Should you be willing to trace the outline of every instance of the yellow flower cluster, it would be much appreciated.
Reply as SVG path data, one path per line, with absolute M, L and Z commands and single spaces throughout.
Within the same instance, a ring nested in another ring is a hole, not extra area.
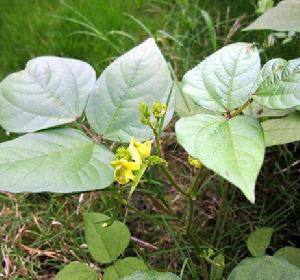
M 132 138 L 128 148 L 121 147 L 117 151 L 117 159 L 110 164 L 115 168 L 114 176 L 117 182 L 121 184 L 127 184 L 130 180 L 135 181 L 136 177 L 134 173 L 141 169 L 143 164 L 143 160 L 147 159 L 151 153 L 151 142 L 149 141 L 142 143 L 133 138 Z

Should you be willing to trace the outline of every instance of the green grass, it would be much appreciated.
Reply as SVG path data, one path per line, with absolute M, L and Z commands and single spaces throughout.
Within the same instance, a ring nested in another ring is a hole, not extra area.
M 120 0 L 76 0 L 63 2 L 56 0 L 0 0 L 0 79 L 12 72 L 22 69 L 27 61 L 35 56 L 48 55 L 66 56 L 81 59 L 88 62 L 100 73 L 112 59 L 139 43 L 151 33 L 155 36 L 164 54 L 171 62 L 180 80 L 184 73 L 213 51 L 227 43 L 239 41 L 257 42 L 261 48 L 268 32 L 242 32 L 241 28 L 245 27 L 255 16 L 255 1 L 209 0 L 152 0 L 146 1 Z M 99 211 L 120 219 L 124 219 L 124 208 L 110 196 L 114 190 L 109 191 L 85 193 L 83 202 L 79 203 L 79 195 L 29 194 L 0 194 L 0 257 L 6 257 L 9 279 L 50 279 L 66 263 L 77 260 L 92 263 L 92 259 L 85 246 L 82 213 L 86 211 Z M 215 248 L 225 254 L 225 276 L 242 259 L 249 255 L 246 248 L 246 240 L 250 232 L 258 226 L 270 226 L 276 228 L 269 254 L 286 244 L 300 247 L 299 240 L 300 226 L 297 217 L 300 202 L 299 185 L 299 144 L 291 144 L 268 149 L 264 167 L 259 177 L 257 188 L 257 203 L 251 206 L 235 187 L 230 188 L 222 222 L 217 232 Z M 153 213 L 160 208 L 155 199 L 159 197 L 171 205 L 171 211 L 181 215 L 185 210 L 185 202 L 181 197 L 174 194 L 159 174 L 156 168 L 145 176 L 142 184 L 134 196 L 134 205 L 145 214 L 142 219 L 135 212 L 129 211 L 128 221 L 133 235 L 160 248 L 153 251 L 132 242 L 125 255 L 141 255 L 156 269 L 168 269 L 179 274 L 183 271 L 184 279 L 198 280 L 201 270 L 197 259 L 192 252 L 192 246 L 183 233 L 177 230 L 173 222 L 166 222 L 174 216 L 164 216 Z M 213 230 L 222 192 L 222 180 L 215 177 L 205 183 L 206 190 L 196 204 L 196 211 L 193 233 L 202 239 L 195 245 L 205 248 Z M 187 186 L 195 175 L 193 171 L 185 165 L 186 155 L 178 145 L 173 137 L 162 142 L 176 178 Z M 282 45 L 278 42 L 263 52 L 263 60 L 279 56 L 288 59 L 300 56 L 299 37 L 287 45 Z M 232 34 L 230 30 L 236 20 L 243 14 L 247 14 L 241 19 L 241 27 Z M 15 135 L 8 137 L 0 130 L 0 141 L 7 140 Z M 0 267 L 0 273 L 5 273 L 4 268 Z M 208 13 L 203 18 L 203 10 Z M 99 271 L 104 268 L 97 265 Z
M 2 78 L 9 73 L 23 68 L 26 62 L 30 59 L 37 56 L 48 55 L 67 56 L 84 60 L 88 62 L 99 71 L 103 69 L 108 64 L 107 60 L 119 55 L 146 37 L 132 21 L 124 13 L 128 13 L 138 17 L 143 21 L 155 28 L 159 26 L 159 15 L 143 15 L 141 12 L 141 6 L 134 1 L 130 0 L 124 0 L 120 1 L 116 0 L 91 0 L 87 1 L 83 0 L 70 1 L 48 0 L 12 0 L 2 0 L 0 3 L 0 76 Z M 94 30 L 99 31 L 98 38 L 92 35 L 88 35 L 87 32 L 92 32 L 87 25 L 94 25 Z M 110 31 L 118 31 L 123 29 L 128 33 L 133 34 L 132 39 L 118 33 L 113 33 Z M 90 23 L 88 24 L 79 14 L 85 17 Z

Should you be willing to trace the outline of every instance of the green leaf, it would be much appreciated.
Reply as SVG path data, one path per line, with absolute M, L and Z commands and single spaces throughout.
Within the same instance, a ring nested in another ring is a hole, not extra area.
M 66 266 L 55 276 L 54 280 L 98 280 L 98 277 L 97 272 L 86 264 L 82 263 L 71 263 Z
M 273 228 L 266 227 L 262 227 L 257 229 L 249 235 L 248 239 L 247 240 L 247 246 L 252 256 L 257 257 L 259 257 L 265 255 L 265 252 L 270 243 L 273 231 Z
M 254 190 L 257 176 L 263 162 L 265 147 L 263 133 L 260 123 L 254 118 L 249 116 L 237 116 L 227 121 L 223 116 L 201 115 L 197 115 L 180 119 L 176 124 L 176 133 L 178 141 L 190 155 L 200 160 L 207 167 L 223 177 L 238 187 L 253 204 L 255 200 Z
M 171 90 L 172 82 L 168 66 L 164 58 L 156 44 L 154 39 L 150 38 L 117 59 L 103 72 L 98 80 L 96 89 L 89 99 L 86 111 L 88 120 L 92 127 L 105 138 L 114 141 L 129 142 L 132 136 L 142 141 L 148 139 L 152 136 L 151 129 L 140 123 L 139 109 L 139 104 L 143 101 L 151 106 L 153 101 L 159 100 L 165 103 Z M 166 120 L 169 121 L 173 113 L 174 104 L 170 104 Z
M 276 117 L 285 116 L 294 111 L 295 111 L 295 108 L 285 109 L 271 109 L 263 106 L 254 100 L 248 107 L 243 110 L 243 113 L 257 118 L 262 117 Z
M 133 257 L 128 257 L 117 261 L 111 266 L 105 269 L 104 274 L 104 280 L 118 280 L 130 275 L 137 271 L 147 270 L 148 269 L 144 262 L 140 259 Z
M 180 117 L 184 117 L 191 116 L 197 114 L 216 114 L 215 112 L 204 108 L 194 103 L 194 101 L 187 95 L 182 92 L 182 89 L 177 89 L 179 88 L 174 87 L 176 90 L 176 103 L 175 110 L 176 114 Z
M 285 259 L 290 263 L 300 268 L 300 249 L 294 247 L 288 246 L 280 249 L 276 252 L 275 252 L 274 256 L 279 257 L 281 257 Z
M 89 251 L 97 262 L 102 263 L 110 263 L 116 259 L 121 254 L 122 254 L 128 245 L 130 240 L 130 233 L 126 225 L 118 221 L 110 222 L 111 218 L 103 214 L 97 213 L 87 213 L 84 215 L 85 231 L 85 236 Z
M 256 11 L 257 13 L 261 13 L 261 14 L 268 10 L 269 9 L 273 7 L 274 3 L 274 1 L 272 0 L 259 0 L 258 3 L 258 7 Z
M 113 172 L 110 162 L 114 159 L 114 155 L 106 148 L 93 142 L 78 130 L 67 128 L 63 128 L 28 134 L 11 141 L 5 142 L 0 144 L 0 190 L 11 192 L 56 192 L 60 193 L 79 192 L 104 188 L 110 185 L 114 181 Z
M 290 280 L 300 280 L 300 269 L 284 260 L 276 257 L 266 256 L 262 257 L 254 258 L 247 258 L 240 263 L 230 274 L 228 280 L 285 280 L 283 279 Z
M 267 29 L 279 31 L 296 31 L 300 32 L 300 16 L 299 18 L 300 10 L 300 2 L 297 0 L 287 0 L 283 1 L 280 1 L 278 5 L 275 7 L 267 10 L 263 15 L 259 17 L 252 23 L 246 28 L 244 30 L 248 31 L 249 30 L 256 30 Z
M 294 142 L 300 140 L 300 112 L 295 112 L 283 118 L 271 119 L 263 122 L 262 125 L 264 131 L 265 139 L 265 143 L 267 147 L 275 145 L 279 145 Z
M 89 64 L 78 60 L 72 59 L 46 56 L 36 58 L 29 61 L 26 65 L 26 69 L 8 76 L 0 83 L 0 123 L 6 130 L 20 133 L 27 132 L 31 132 L 75 121 L 82 113 L 87 102 L 88 96 L 95 87 L 96 77 L 95 72 Z
M 123 278 L 120 280 L 180 280 L 180 278 L 174 274 L 173 273 L 165 272 L 158 272 L 150 270 L 146 270 L 148 271 L 139 271 L 134 273 L 129 276 Z
M 257 91 L 254 99 L 262 105 L 271 109 L 288 109 L 300 105 L 300 58 L 288 61 L 281 59 L 274 59 L 267 62 L 263 67 L 260 74 L 258 81 L 258 86 Z
M 240 106 L 250 98 L 251 94 L 255 92 L 256 82 L 260 69 L 260 59 L 258 51 L 254 46 L 244 43 L 236 43 L 224 47 L 207 58 L 194 68 L 186 73 L 183 79 L 183 92 L 191 97 L 196 104 L 205 108 L 216 111 L 225 112 L 228 110 L 232 110 Z

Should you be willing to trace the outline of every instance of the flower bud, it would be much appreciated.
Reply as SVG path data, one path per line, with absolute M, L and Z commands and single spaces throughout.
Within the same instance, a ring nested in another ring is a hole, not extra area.
M 155 118 L 161 118 L 166 114 L 167 110 L 167 106 L 166 104 L 162 104 L 160 101 L 157 101 L 153 102 L 152 108 L 152 112 Z

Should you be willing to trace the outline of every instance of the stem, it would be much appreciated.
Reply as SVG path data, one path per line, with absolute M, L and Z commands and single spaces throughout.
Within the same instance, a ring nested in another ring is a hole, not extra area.
M 147 194 L 148 199 L 152 202 L 152 205 L 163 213 L 171 216 L 176 216 L 172 211 L 168 205 L 168 208 L 161 202 L 162 201 L 149 194 Z
M 95 143 L 100 144 L 101 144 L 100 138 L 99 140 L 97 136 L 98 135 L 96 135 L 88 128 L 82 123 L 79 124 L 82 129 L 90 136 Z
M 231 114 L 231 118 L 232 118 L 238 115 L 246 108 L 251 104 L 252 100 L 253 99 L 250 99 L 239 108 Z
M 195 195 L 197 195 L 200 189 L 210 173 L 210 171 L 209 170 L 205 168 L 204 170 L 203 167 L 197 175 L 192 186 L 188 192 L 192 195 L 193 199 Z
M 140 246 L 154 250 L 158 250 L 158 247 L 145 241 L 135 237 L 131 236 L 131 240 L 139 244 Z
M 182 189 L 177 183 L 174 178 L 165 165 L 162 165 L 161 167 L 162 171 L 172 186 L 179 192 L 186 197 L 189 197 L 189 194 Z M 161 146 L 159 136 L 155 128 L 151 125 L 150 126 L 153 131 L 155 139 L 156 145 L 157 153 L 160 157 L 164 159 L 164 157 Z
M 223 214 L 225 204 L 226 204 L 228 188 L 230 183 L 227 181 L 224 182 L 224 187 L 222 196 L 222 200 L 220 206 L 217 216 L 215 227 L 213 233 L 211 240 L 211 244 L 214 245 L 217 233 L 219 230 L 219 228 Z
M 189 196 L 188 201 L 188 205 L 186 221 L 186 228 L 187 234 L 190 230 L 193 219 L 194 213 L 194 201 Z
M 163 173 L 167 178 L 172 186 L 179 192 L 186 197 L 189 197 L 189 194 L 186 192 L 178 185 L 173 177 L 165 165 L 162 165 L 162 171 Z

